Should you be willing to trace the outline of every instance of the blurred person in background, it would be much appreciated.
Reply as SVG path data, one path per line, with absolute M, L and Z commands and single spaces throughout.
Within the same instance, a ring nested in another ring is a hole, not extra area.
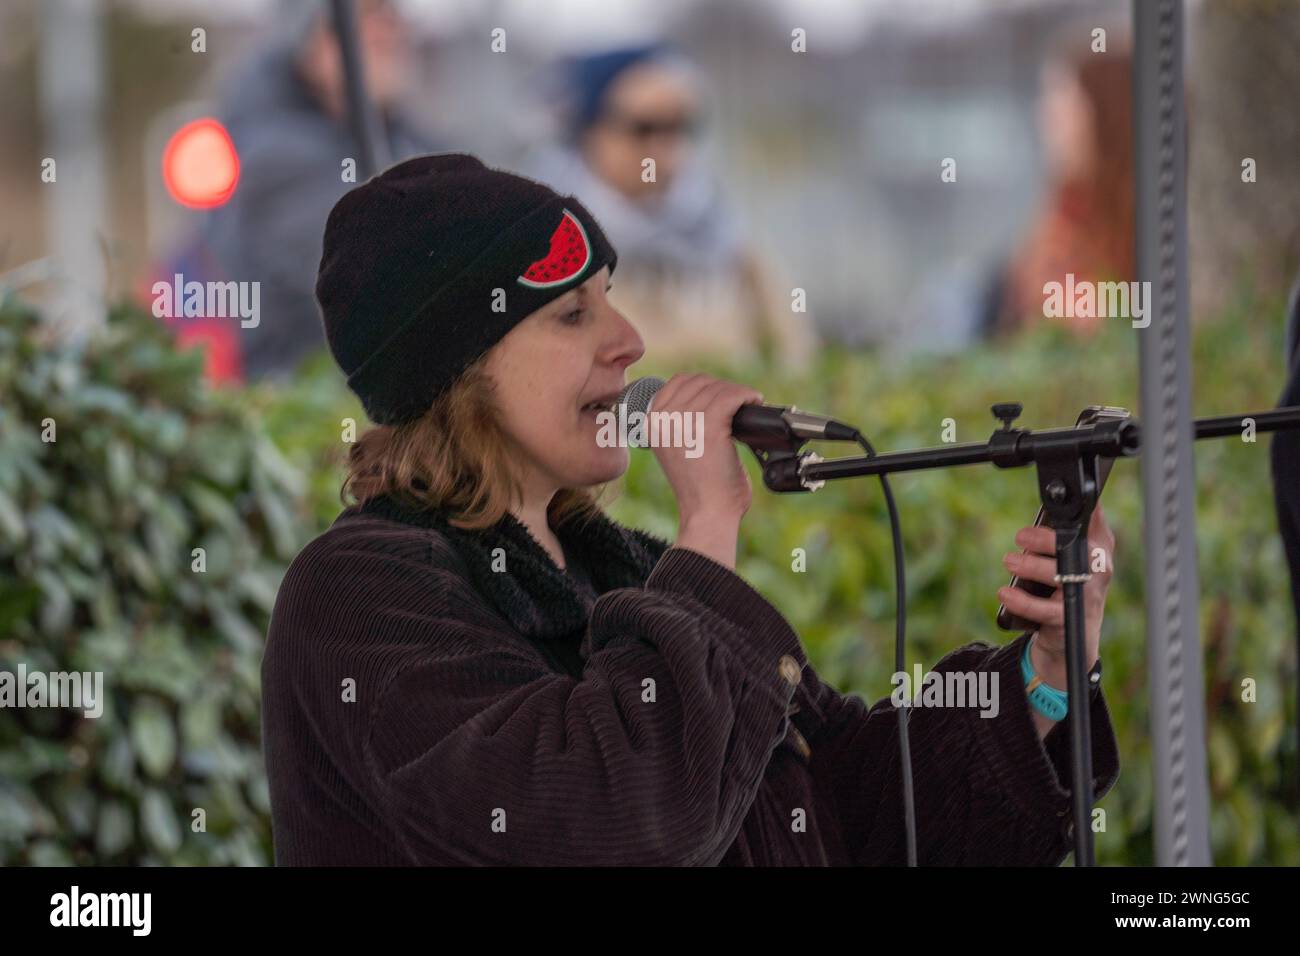
M 343 66 L 327 3 L 322 0 L 279 0 L 276 36 L 235 71 L 222 96 L 219 116 L 234 142 L 240 161 L 240 181 L 229 201 L 206 216 L 196 236 L 158 270 L 166 281 L 179 272 L 189 281 L 258 281 L 260 285 L 260 322 L 246 329 L 232 318 L 179 319 L 178 334 L 181 343 L 207 345 L 208 378 L 219 381 L 287 376 L 303 358 L 325 345 L 313 290 L 325 220 L 335 201 L 354 184 L 342 180 L 344 158 L 359 159 L 359 149 L 348 121 Z M 379 114 L 393 162 L 442 147 L 413 127 L 396 107 L 407 84 L 411 53 L 407 27 L 389 0 L 355 0 L 356 22 L 367 93 Z
M 807 370 L 818 343 L 810 315 L 791 310 L 790 284 L 754 253 L 693 142 L 702 127 L 704 85 L 697 69 L 669 44 L 656 42 L 613 49 L 572 58 L 563 66 L 570 99 L 565 142 L 540 149 L 524 161 L 524 172 L 560 191 L 582 195 L 621 251 L 620 283 L 612 295 L 619 308 L 636 316 L 649 353 L 659 362 L 705 357 L 744 361 L 764 356 L 793 371 Z M 644 159 L 653 158 L 656 172 L 651 182 L 643 179 Z
M 1078 282 L 1132 281 L 1136 279 L 1135 204 L 1131 102 L 1131 59 L 1128 52 L 1094 53 L 1085 45 L 1060 48 L 1044 66 L 1038 119 L 1046 158 L 1048 183 L 1046 199 L 1020 245 L 996 275 L 982 325 L 989 334 L 1009 333 L 1042 321 L 1061 321 L 1081 337 L 1093 334 L 1105 319 L 1082 317 L 1051 319 L 1044 316 L 1045 283 L 1065 283 L 1067 272 Z

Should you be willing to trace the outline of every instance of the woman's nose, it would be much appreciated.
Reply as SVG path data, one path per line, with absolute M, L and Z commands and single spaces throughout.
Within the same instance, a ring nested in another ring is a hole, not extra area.
M 624 367 L 632 365 L 644 355 L 645 349 L 643 340 L 631 322 L 616 310 L 611 308 L 610 311 L 614 320 L 614 329 L 608 343 L 608 350 L 612 361 Z

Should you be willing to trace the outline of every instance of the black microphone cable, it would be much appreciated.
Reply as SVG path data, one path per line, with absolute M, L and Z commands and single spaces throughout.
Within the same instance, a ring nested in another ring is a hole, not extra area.
M 897 507 L 887 475 L 883 473 L 879 476 L 890 519 L 895 568 L 896 604 L 895 673 L 906 673 L 905 652 L 906 597 L 905 592 L 905 569 L 902 534 Z M 917 842 L 913 779 L 908 730 L 911 708 L 910 700 L 899 707 L 898 726 L 908 867 L 917 867 Z M 871 444 L 859 430 L 853 429 L 853 436 L 870 458 L 878 454 Z

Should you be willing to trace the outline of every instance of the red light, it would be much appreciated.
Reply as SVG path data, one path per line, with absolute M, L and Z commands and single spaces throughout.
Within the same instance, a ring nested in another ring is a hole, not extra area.
M 238 154 L 229 135 L 220 122 L 210 118 L 204 118 L 185 124 L 171 136 L 163 152 L 162 169 L 164 182 L 171 196 L 179 203 L 194 208 L 212 208 L 225 203 L 235 191 L 239 175 Z

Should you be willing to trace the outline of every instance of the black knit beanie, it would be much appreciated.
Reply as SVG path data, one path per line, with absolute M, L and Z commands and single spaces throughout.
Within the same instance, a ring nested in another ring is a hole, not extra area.
M 487 351 L 525 317 L 591 277 L 607 264 L 613 272 L 618 257 L 595 219 L 575 197 L 560 195 L 541 183 L 488 166 L 470 154 L 453 153 L 418 157 L 398 164 L 345 194 L 328 215 L 315 291 L 331 352 L 373 421 L 392 425 L 418 418 L 470 363 Z

